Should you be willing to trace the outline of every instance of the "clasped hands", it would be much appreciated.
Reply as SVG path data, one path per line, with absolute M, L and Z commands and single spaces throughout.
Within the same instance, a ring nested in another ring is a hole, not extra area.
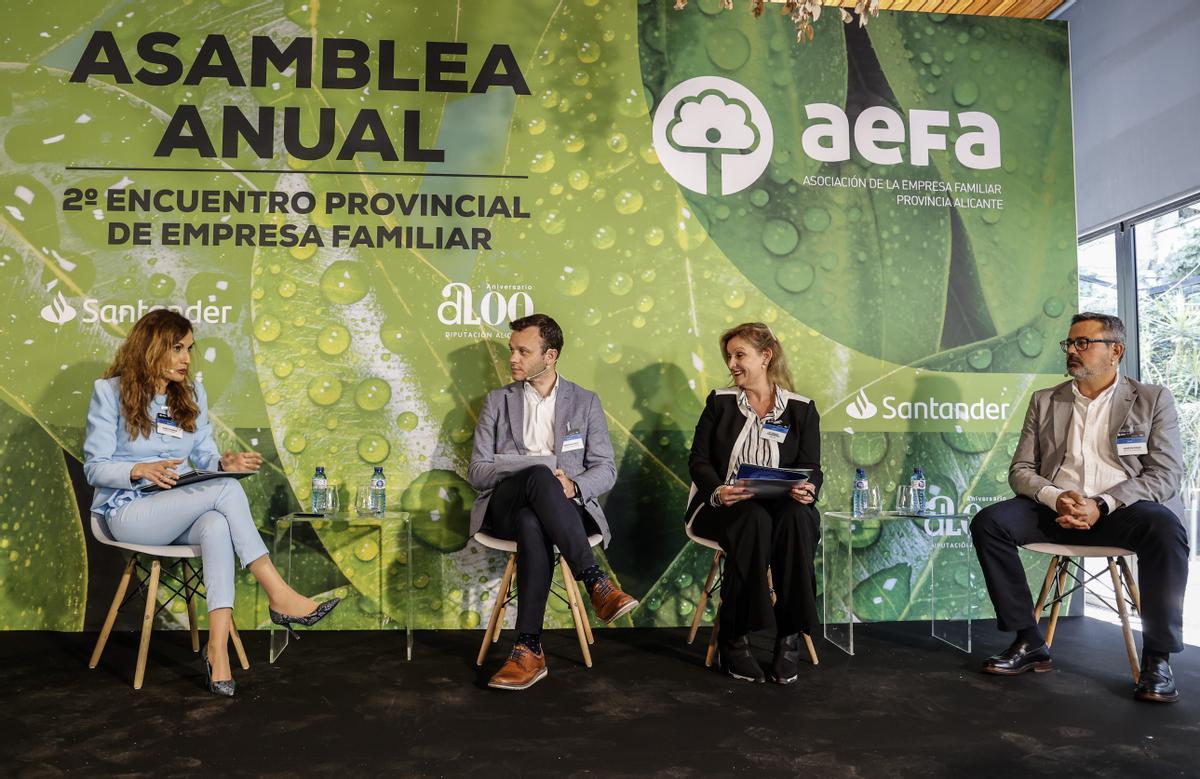
M 1064 529 L 1089 530 L 1094 526 L 1100 517 L 1097 499 L 1086 498 L 1074 490 L 1067 490 L 1060 494 L 1056 503 L 1056 510 L 1058 514 L 1055 521 Z
M 175 486 L 180 476 L 174 469 L 185 461 L 182 459 L 168 459 L 135 464 L 129 473 L 132 482 L 144 479 L 165 490 Z M 226 452 L 221 456 L 220 465 L 222 471 L 257 471 L 264 460 L 258 452 Z
M 576 484 L 565 473 L 562 469 L 555 469 L 554 474 L 562 486 L 565 497 L 569 499 L 574 499 L 577 493 Z
M 724 506 L 729 506 L 741 501 L 754 497 L 751 491 L 740 482 L 730 485 L 725 485 L 717 489 L 720 503 Z M 792 487 L 789 494 L 792 499 L 802 504 L 812 504 L 815 500 L 815 485 L 807 480 Z

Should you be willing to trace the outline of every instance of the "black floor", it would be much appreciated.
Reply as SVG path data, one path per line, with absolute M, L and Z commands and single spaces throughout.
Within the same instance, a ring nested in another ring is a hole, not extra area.
M 135 644 L 133 634 L 115 635 L 98 669 L 85 668 L 94 634 L 1 633 L 0 644 L 0 775 L 89 775 L 392 775 L 703 776 L 722 775 L 841 776 L 1200 775 L 1200 649 L 1172 658 L 1183 700 L 1170 706 L 1135 702 L 1119 629 L 1090 619 L 1062 620 L 1055 646 L 1056 672 L 1005 679 L 980 675 L 977 665 L 1006 638 L 977 624 L 977 651 L 968 656 L 927 637 L 927 625 L 912 623 L 859 626 L 854 658 L 819 640 L 820 666 L 803 666 L 800 681 L 788 687 L 737 682 L 703 668 L 703 637 L 688 648 L 682 630 L 597 630 L 593 669 L 582 667 L 573 634 L 557 633 L 545 639 L 551 674 L 523 694 L 494 691 L 483 686 L 507 649 L 507 634 L 482 670 L 475 669 L 479 632 L 418 633 L 413 662 L 404 662 L 402 634 L 313 632 L 293 644 L 274 667 L 266 663 L 267 633 L 244 633 L 253 668 L 238 672 L 239 694 L 232 700 L 214 698 L 202 689 L 203 672 L 183 632 L 156 634 L 144 689 L 131 689 Z M 765 660 L 770 643 L 758 641 Z

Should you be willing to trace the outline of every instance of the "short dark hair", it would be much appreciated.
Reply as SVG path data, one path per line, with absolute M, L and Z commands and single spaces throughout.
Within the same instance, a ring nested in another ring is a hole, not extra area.
M 1123 345 L 1126 339 L 1126 331 L 1122 320 L 1116 316 L 1091 312 L 1080 312 L 1072 317 L 1071 322 L 1072 326 L 1080 322 L 1089 321 L 1096 321 L 1101 323 L 1106 333 L 1119 343 Z
M 562 329 L 554 319 L 540 312 L 510 321 L 510 326 L 513 332 L 521 331 L 531 327 L 537 327 L 542 343 L 542 350 L 554 349 L 561 354 L 564 339 Z

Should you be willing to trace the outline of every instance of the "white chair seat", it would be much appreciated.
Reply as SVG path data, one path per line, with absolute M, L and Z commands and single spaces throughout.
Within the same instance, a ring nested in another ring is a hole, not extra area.
M 480 531 L 475 534 L 473 538 L 483 546 L 499 551 L 514 553 L 517 551 L 517 541 L 501 539 Z M 593 534 L 588 536 L 588 542 L 591 547 L 595 547 L 601 544 L 604 537 L 600 534 Z M 558 551 L 556 546 L 554 551 Z
M 1131 550 L 1118 547 L 1095 546 L 1087 545 L 1074 545 L 1050 543 L 1032 543 L 1022 545 L 1021 548 L 1038 553 L 1069 557 L 1121 557 L 1130 556 L 1136 554 Z
M 692 531 L 692 523 L 690 522 L 685 525 L 685 533 L 689 539 L 700 545 L 716 551 L 724 551 L 718 541 L 703 537 L 696 534 Z
M 91 517 L 91 526 L 94 537 L 100 543 L 142 554 L 158 557 L 183 558 L 196 558 L 201 556 L 201 547 L 197 545 L 166 545 L 158 546 L 127 543 L 117 541 L 110 533 L 106 520 L 102 515 L 92 512 Z

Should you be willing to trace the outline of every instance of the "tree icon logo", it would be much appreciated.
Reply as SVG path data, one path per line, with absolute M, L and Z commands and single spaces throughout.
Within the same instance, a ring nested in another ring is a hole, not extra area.
M 772 128 L 765 107 L 752 92 L 737 82 L 721 77 L 705 76 L 687 80 L 670 90 L 660 102 L 653 121 L 653 141 L 656 152 L 668 174 L 685 188 L 703 194 L 733 194 L 749 187 L 761 176 L 770 159 L 773 142 Z

